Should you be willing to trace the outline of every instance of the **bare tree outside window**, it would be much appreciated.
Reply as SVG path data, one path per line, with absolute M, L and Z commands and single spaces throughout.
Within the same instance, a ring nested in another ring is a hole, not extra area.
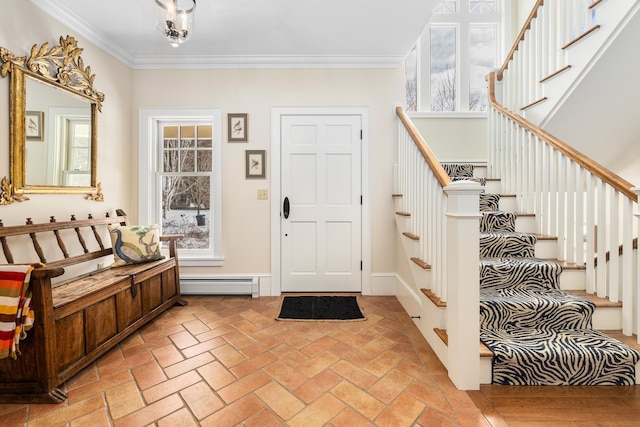
M 405 61 L 406 91 L 406 105 L 405 107 L 406 111 L 417 111 L 417 99 L 418 94 L 417 89 L 417 46 L 415 43 Z
M 210 211 L 212 159 L 211 126 L 168 126 L 164 127 L 163 152 L 163 173 L 161 186 L 162 190 L 162 222 L 163 232 L 167 234 L 180 234 L 185 237 L 178 242 L 179 248 L 192 249 L 204 249 L 210 247 L 210 228 L 207 223 L 206 214 Z M 204 140 L 199 138 L 200 127 L 202 131 Z

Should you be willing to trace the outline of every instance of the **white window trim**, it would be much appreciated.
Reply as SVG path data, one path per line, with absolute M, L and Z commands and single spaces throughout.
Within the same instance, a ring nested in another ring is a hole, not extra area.
M 222 266 L 224 259 L 222 255 L 222 194 L 222 162 L 221 157 L 222 145 L 222 110 L 218 108 L 140 108 L 139 115 L 139 219 L 141 223 L 160 223 L 159 212 L 153 208 L 159 205 L 159 192 L 148 190 L 155 187 L 154 183 L 157 179 L 158 146 L 157 142 L 159 122 L 170 121 L 203 121 L 212 123 L 213 176 L 212 188 L 213 194 L 211 214 L 213 221 L 212 227 L 214 252 L 208 257 L 193 257 L 181 256 L 180 264 L 184 266 Z
M 497 33 L 497 67 L 501 66 L 506 50 L 507 36 L 510 32 L 512 18 L 511 1 L 497 0 L 500 19 L 496 21 L 488 15 L 472 14 L 468 13 L 464 15 L 462 19 L 451 19 L 452 14 L 432 14 L 429 22 L 420 37 L 418 43 L 418 112 L 440 117 L 444 116 L 453 117 L 463 117 L 471 114 L 480 114 L 486 116 L 486 112 L 476 112 L 459 109 L 463 104 L 468 106 L 469 98 L 468 87 L 463 91 L 460 83 L 464 78 L 468 84 L 469 73 L 468 32 L 469 24 L 490 24 L 497 23 L 499 29 Z M 430 52 L 430 29 L 433 25 L 456 26 L 456 68 L 457 88 L 456 111 L 431 111 Z M 463 7 L 468 7 L 468 0 L 458 0 L 458 11 Z M 454 16 L 461 17 L 460 13 Z M 465 39 L 465 43 L 460 42 Z

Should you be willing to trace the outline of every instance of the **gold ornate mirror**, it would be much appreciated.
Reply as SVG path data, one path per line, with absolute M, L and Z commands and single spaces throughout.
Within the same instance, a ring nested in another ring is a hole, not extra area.
M 4 178 L 0 192 L 0 204 L 7 204 L 16 201 L 28 200 L 24 193 L 90 193 L 86 198 L 101 201 L 102 196 L 97 178 L 97 116 L 105 95 L 93 89 L 94 76 L 79 55 L 83 51 L 72 36 L 65 37 L 60 37 L 60 45 L 49 48 L 48 43 L 32 46 L 29 57 L 17 57 L 10 51 L 0 46 L 1 74 L 4 78 L 10 73 L 10 168 L 11 184 Z

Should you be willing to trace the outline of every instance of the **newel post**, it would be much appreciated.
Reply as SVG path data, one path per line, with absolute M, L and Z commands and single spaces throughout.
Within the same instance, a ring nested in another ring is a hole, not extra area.
M 447 195 L 447 320 L 448 346 L 448 372 L 450 378 L 459 390 L 478 390 L 480 374 L 479 343 L 479 198 L 482 188 L 478 183 L 470 181 L 455 181 L 443 189 Z

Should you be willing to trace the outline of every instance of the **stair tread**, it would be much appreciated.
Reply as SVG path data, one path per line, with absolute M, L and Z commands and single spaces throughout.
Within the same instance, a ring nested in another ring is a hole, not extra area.
M 415 257 L 411 257 L 410 260 L 425 270 L 429 270 L 431 269 L 431 265 L 430 265 L 419 258 Z
M 485 358 L 485 357 L 492 358 L 493 354 L 489 348 L 481 342 L 479 342 L 479 347 L 480 357 Z M 438 328 L 434 328 L 434 331 L 438 337 L 442 340 L 444 344 L 448 346 L 448 335 L 446 330 Z
M 622 302 L 613 302 L 605 298 L 601 298 L 596 295 L 588 293 L 582 290 L 569 290 L 565 292 L 568 292 L 574 294 L 590 301 L 594 303 L 598 307 L 622 307 Z
M 435 295 L 432 291 L 424 288 L 422 288 L 421 291 L 433 304 L 440 308 L 444 308 L 447 306 L 446 302 L 441 301 L 441 299 Z

